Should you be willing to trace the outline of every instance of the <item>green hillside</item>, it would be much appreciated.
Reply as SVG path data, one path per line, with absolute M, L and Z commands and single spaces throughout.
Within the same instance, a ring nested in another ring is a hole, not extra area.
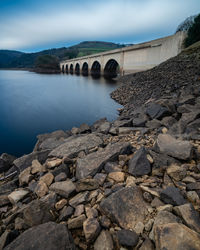
M 92 41 L 93 42 L 86 41 L 74 46 L 68 47 L 69 48 L 64 47 L 62 48 L 45 50 L 40 52 L 34 53 L 24 53 L 16 51 L 2 50 L 0 50 L 0 68 L 33 68 L 36 62 L 38 57 L 45 55 L 50 55 L 55 56 L 58 60 L 67 59 L 88 55 L 114 49 L 120 48 L 124 46 L 124 45 L 115 44 L 115 43 L 106 42 Z

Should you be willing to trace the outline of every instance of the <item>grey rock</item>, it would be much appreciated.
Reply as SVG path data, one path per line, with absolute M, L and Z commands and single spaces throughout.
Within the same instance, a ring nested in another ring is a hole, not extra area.
M 167 204 L 178 205 L 182 205 L 186 203 L 187 203 L 187 202 L 182 195 L 179 189 L 174 187 L 173 187 L 170 186 L 165 189 L 161 191 L 160 196 L 161 200 Z
M 7 250 L 14 250 L 12 249 L 19 250 L 25 249 L 34 250 L 41 250 L 45 249 L 52 250 L 67 250 L 65 249 L 75 250 L 76 248 L 73 242 L 73 241 L 72 237 L 70 233 L 67 229 L 65 225 L 59 224 L 57 224 L 53 222 L 49 222 L 29 229 L 24 232 L 5 248 Z
M 55 176 L 55 182 L 65 181 L 67 178 L 67 177 L 66 173 L 63 172 L 59 173 L 59 174 Z
M 62 196 L 66 198 L 67 198 L 72 194 L 75 192 L 76 188 L 74 184 L 71 180 L 66 180 L 68 181 L 57 182 L 53 183 L 49 188 L 49 189 Z
M 94 177 L 95 181 L 96 179 L 100 186 L 101 185 L 102 186 L 103 185 L 105 180 L 106 180 L 107 174 L 99 173 L 97 173 Z
M 132 119 L 127 119 L 129 120 L 115 120 L 113 124 L 114 127 L 130 127 L 132 124 Z
M 87 242 L 90 242 L 94 241 L 100 232 L 101 228 L 97 219 L 95 218 L 90 218 L 86 219 L 83 223 L 83 229 L 85 237 Z
M 68 228 L 71 229 L 82 228 L 83 224 L 86 219 L 86 218 L 85 214 L 83 214 L 79 216 L 72 219 L 69 219 L 68 222 Z
M 198 190 L 196 191 L 200 190 L 200 182 L 194 182 L 196 183 L 191 183 L 187 184 L 187 190 L 191 191 L 192 190 Z
M 155 249 L 153 243 L 151 241 L 151 239 L 150 241 L 147 237 L 144 242 L 143 241 L 141 248 L 140 246 L 139 250 L 154 250 Z
M 16 179 L 7 182 L 7 183 L 0 185 L 0 196 L 1 194 L 4 195 L 8 194 L 14 191 L 17 187 L 17 179 L 15 178 Z
M 73 208 L 70 206 L 64 206 L 62 210 L 60 212 L 59 221 L 63 221 L 68 219 L 70 216 L 71 218 L 71 216 L 74 212 L 74 208 Z
M 146 114 L 152 119 L 162 119 L 162 118 L 171 114 L 169 110 L 167 108 L 160 105 L 158 104 L 153 103 L 149 104 L 146 110 Z
M 100 234 L 96 240 L 94 244 L 94 250 L 111 250 L 115 249 L 113 247 L 113 243 L 112 238 L 109 232 L 104 230 L 102 230 Z
M 55 220 L 50 212 L 50 208 L 47 203 L 45 203 L 39 200 L 33 200 L 32 202 L 28 204 L 28 206 L 24 209 L 23 214 L 24 219 L 26 224 L 31 227 L 34 226 L 51 221 Z
M 143 117 L 139 118 L 134 118 L 132 121 L 132 126 L 135 127 L 144 127 L 147 120 L 148 119 L 146 119 Z
M 100 146 L 103 142 L 101 138 L 96 134 L 93 134 L 92 132 L 92 134 L 75 137 L 70 137 L 61 145 L 50 152 L 49 156 L 57 157 L 61 158 L 66 157 L 73 157 L 77 156 L 79 152 L 84 151 L 86 151 L 94 147 Z
M 70 174 L 70 171 L 69 166 L 65 165 L 67 164 L 62 163 L 62 164 L 51 171 L 51 172 L 54 176 L 56 179 L 56 175 L 57 176 L 62 173 L 64 173 L 68 178 Z
M 91 130 L 88 124 L 84 123 L 82 125 L 81 123 L 79 130 L 80 128 L 80 133 L 86 133 L 91 131 Z
M 161 249 L 170 250 L 174 249 L 175 250 L 199 250 L 200 248 L 200 235 L 195 232 L 182 224 L 176 223 L 168 223 L 170 224 L 165 224 L 157 226 L 155 229 L 155 239 L 156 249 Z
M 12 192 L 12 193 L 8 195 L 8 198 L 12 204 L 16 204 L 16 203 L 24 198 L 29 192 L 28 190 L 23 189 L 19 189 Z
M 97 180 L 95 179 L 93 179 L 89 178 L 91 179 L 84 178 L 86 179 L 82 179 L 77 182 L 76 182 L 75 186 L 76 184 L 76 191 L 78 192 L 85 191 L 89 191 L 97 189 L 99 186 L 99 184 Z
M 143 200 L 142 193 L 141 189 L 137 187 L 126 187 L 128 188 L 123 188 L 116 192 L 112 194 L 101 202 L 100 204 L 100 208 L 103 213 L 111 219 L 114 223 L 118 223 L 122 228 L 126 229 L 130 229 L 134 230 L 135 225 L 139 222 L 144 220 L 145 216 L 148 207 L 147 203 Z
M 27 155 L 25 155 L 15 160 L 13 163 L 19 170 L 20 172 L 27 168 L 28 166 L 29 168 L 32 164 L 32 161 L 37 159 L 42 165 L 46 160 L 50 151 L 51 150 L 43 150 L 39 152 L 34 152 Z
M 152 129 L 157 129 L 161 127 L 162 125 L 160 121 L 156 119 L 154 119 L 150 121 L 147 121 L 146 126 L 147 128 Z
M 126 153 L 128 149 L 129 151 L 130 145 L 129 143 L 125 143 L 117 142 L 119 143 L 110 144 L 104 149 L 100 151 L 95 152 L 88 155 L 85 158 L 77 160 L 76 177 L 77 179 L 81 179 L 86 177 L 90 175 L 93 176 L 102 169 L 106 162 L 116 159 L 118 155 L 125 153 Z
M 182 218 L 185 224 L 193 230 L 199 233 L 200 233 L 200 218 L 199 214 L 194 208 L 192 205 L 193 204 L 183 204 L 185 205 L 178 206 L 174 208 L 175 212 Z
M 111 172 L 117 172 L 121 171 L 121 169 L 117 163 L 115 162 L 107 162 L 104 167 L 105 172 L 109 174 Z
M 54 208 L 54 206 L 57 200 L 57 196 L 56 193 L 52 192 L 50 192 L 50 193 L 40 199 L 41 201 L 47 204 L 50 208 Z
M 129 162 L 129 167 L 128 169 L 129 173 L 137 177 L 137 176 L 141 176 L 149 174 L 151 171 L 151 167 L 150 163 L 147 158 L 147 154 L 145 149 L 146 148 L 142 147 L 138 150 L 137 150 L 133 157 Z
M 120 230 L 116 233 L 119 244 L 126 247 L 134 247 L 137 245 L 139 238 L 139 237 L 136 233 L 135 231 L 125 230 Z
M 108 121 L 106 121 L 100 125 L 98 129 L 99 132 L 107 134 L 110 129 L 111 125 Z
M 79 193 L 71 199 L 69 200 L 69 204 L 73 207 L 75 208 L 77 205 L 84 203 L 87 201 L 89 194 L 89 193 L 87 190 L 86 192 L 80 193 Z
M 191 156 L 192 150 L 192 146 L 189 141 L 184 141 L 176 139 L 173 137 L 167 134 L 159 134 L 158 137 L 157 142 L 157 146 L 160 152 L 168 155 L 182 160 L 186 160 L 190 158 Z

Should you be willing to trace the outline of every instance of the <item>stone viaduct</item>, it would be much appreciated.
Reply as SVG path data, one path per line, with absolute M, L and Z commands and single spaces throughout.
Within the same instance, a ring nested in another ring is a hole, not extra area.
M 86 75 L 90 74 L 95 76 L 102 75 L 113 78 L 119 75 L 123 75 L 135 72 L 146 70 L 152 68 L 157 65 L 168 59 L 177 55 L 181 51 L 184 38 L 185 38 L 185 32 L 179 32 L 175 34 L 167 37 L 166 37 L 138 44 L 104 52 L 81 57 L 68 60 L 64 60 L 60 62 L 60 68 L 63 73 L 73 73 Z

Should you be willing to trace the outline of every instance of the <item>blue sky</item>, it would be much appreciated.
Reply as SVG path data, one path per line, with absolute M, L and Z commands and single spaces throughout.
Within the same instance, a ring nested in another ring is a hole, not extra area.
M 27 52 L 38 51 L 44 49 L 68 46 L 87 40 L 109 41 L 119 43 L 137 43 L 146 41 L 173 34 L 180 23 L 189 16 L 196 14 L 200 12 L 200 0 L 97 0 L 4 0 L 0 0 L 0 49 L 8 49 L 19 50 Z

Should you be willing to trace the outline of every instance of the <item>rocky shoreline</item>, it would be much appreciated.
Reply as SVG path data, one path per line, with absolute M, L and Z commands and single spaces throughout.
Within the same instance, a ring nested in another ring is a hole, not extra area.
M 78 128 L 74 128 L 70 131 L 58 131 L 48 134 L 39 135 L 33 152 L 17 159 L 7 154 L 0 155 L 0 172 L 6 175 L 1 177 L 0 190 L 0 249 L 13 249 L 18 250 L 29 249 L 93 249 L 97 250 L 126 249 L 137 249 L 144 250 L 163 249 L 167 250 L 200 249 L 200 103 L 200 46 L 193 47 L 186 51 L 149 71 L 139 73 L 121 78 L 124 84 L 112 94 L 113 98 L 125 106 L 116 121 L 110 122 L 104 118 L 96 122 L 91 127 L 84 123 Z M 159 78 L 154 77 L 159 74 Z

